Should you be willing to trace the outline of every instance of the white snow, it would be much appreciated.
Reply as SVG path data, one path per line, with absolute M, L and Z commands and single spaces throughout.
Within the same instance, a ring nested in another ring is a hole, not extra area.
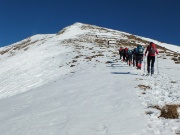
M 36 41 L 25 50 L 14 50 L 13 55 L 9 52 L 0 56 L 0 63 L 1 67 L 0 74 L 0 135 L 154 135 L 158 134 L 165 135 L 174 135 L 180 132 L 180 119 L 166 119 L 159 116 L 161 111 L 149 107 L 155 105 L 163 106 L 167 104 L 180 104 L 180 66 L 163 54 L 159 54 L 158 59 L 156 57 L 155 70 L 155 76 L 143 76 L 146 64 L 146 59 L 144 59 L 142 70 L 137 70 L 133 67 L 119 60 L 119 55 L 112 57 L 112 52 L 119 48 L 102 48 L 92 43 L 84 43 L 74 44 L 72 43 L 62 44 L 62 40 L 72 38 L 78 38 L 78 35 L 85 34 L 91 30 L 80 30 L 81 22 L 70 26 L 64 34 L 56 35 L 36 35 L 30 38 L 31 42 Z M 150 86 L 151 89 L 144 90 L 138 87 L 138 85 Z M 95 57 L 90 60 L 86 58 L 100 53 L 105 55 Z M 166 45 L 166 47 L 178 51 L 178 47 L 172 47 L 172 45 Z M 99 35 L 113 36 L 113 34 L 99 33 Z M 17 45 L 27 40 L 27 39 L 14 44 Z M 8 47 L 0 49 L 1 52 Z M 161 46 L 165 45 L 164 43 L 159 43 Z M 94 35 L 98 35 L 97 31 Z M 9 48 L 14 46 L 12 44 Z

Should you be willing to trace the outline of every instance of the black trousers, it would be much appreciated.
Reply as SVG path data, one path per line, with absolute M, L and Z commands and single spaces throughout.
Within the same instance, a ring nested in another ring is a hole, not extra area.
M 151 74 L 154 74 L 154 66 L 155 60 L 155 56 L 148 56 L 147 59 L 147 70 L 149 74 L 151 70 Z
M 136 66 L 139 64 L 137 63 L 142 64 L 143 58 L 143 53 L 142 55 L 140 54 L 141 55 L 137 54 L 136 57 Z

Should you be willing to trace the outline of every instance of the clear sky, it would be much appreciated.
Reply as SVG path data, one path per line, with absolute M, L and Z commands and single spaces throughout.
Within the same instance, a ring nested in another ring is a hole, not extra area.
M 0 0 L 0 46 L 6 46 L 24 39 L 30 36 L 37 34 L 55 34 L 63 28 L 78 22 L 90 24 L 126 32 L 137 35 L 145 37 L 150 38 L 163 42 L 180 46 L 180 0 Z

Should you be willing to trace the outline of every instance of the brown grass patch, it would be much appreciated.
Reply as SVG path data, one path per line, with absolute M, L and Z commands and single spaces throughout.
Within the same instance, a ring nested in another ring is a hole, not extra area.
M 174 83 L 173 84 L 178 82 L 174 81 L 171 81 L 170 83 Z
M 151 89 L 151 87 L 150 86 L 142 85 L 138 85 L 138 87 L 144 90 Z
M 166 56 L 174 56 L 173 53 L 167 53 Z
M 73 63 L 77 62 L 77 60 L 72 60 L 72 64 Z
M 147 93 L 143 92 L 142 92 L 143 95 Z
M 75 56 L 74 59 L 77 59 L 82 57 L 84 55 L 77 55 L 79 56 Z
M 180 135 L 180 131 L 177 131 L 176 134 L 179 135 Z
M 155 106 L 151 106 L 151 108 L 153 108 L 157 109 L 161 111 L 161 113 L 159 117 L 162 117 L 168 119 L 178 119 L 179 118 L 179 114 L 177 110 L 180 106 L 180 105 L 167 105 L 163 107 L 162 108 L 156 105 Z
M 119 54 L 119 52 L 112 52 L 112 54 L 120 55 Z
M 175 64 L 180 64 L 180 61 L 176 61 Z
M 89 48 L 89 50 L 93 50 L 93 46 L 92 48 Z
M 95 39 L 95 42 L 99 44 L 106 44 L 107 42 L 107 40 L 103 39 Z
M 28 47 L 27 47 L 23 50 L 26 51 L 28 50 Z
M 94 56 L 88 56 L 83 59 L 87 59 L 91 61 L 93 57 Z
M 70 65 L 70 67 L 74 67 L 76 65 Z
M 165 53 L 165 51 L 159 51 L 159 53 Z
M 174 57 L 172 58 L 171 59 L 171 60 L 178 61 L 178 58 Z
M 10 48 L 8 49 L 7 49 L 3 51 L 0 52 L 1 56 L 2 55 L 6 53 L 12 49 Z
M 58 35 L 62 34 L 68 29 L 66 28 L 63 29 L 59 32 L 56 34 Z

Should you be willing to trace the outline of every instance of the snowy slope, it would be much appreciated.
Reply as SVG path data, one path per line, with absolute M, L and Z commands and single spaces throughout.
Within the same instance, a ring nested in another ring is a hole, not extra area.
M 130 34 L 100 27 L 78 23 L 63 29 L 57 34 L 43 35 L 36 35 L 7 47 L 0 48 L 1 55 L 0 60 L 1 67 L 0 74 L 1 75 L 0 82 L 0 108 L 0 134 L 5 135 L 130 135 L 134 134 L 141 135 L 151 135 L 156 134 L 169 135 L 173 135 L 180 132 L 180 119 L 167 119 L 159 117 L 160 111 L 150 107 L 154 105 L 163 106 L 167 104 L 180 104 L 180 90 L 179 92 L 180 82 L 179 78 L 180 72 L 180 67 L 171 60 L 171 56 L 168 56 L 164 53 L 160 53 L 158 57 L 158 63 L 156 60 L 155 76 L 141 76 L 144 72 L 144 66 L 146 66 L 146 58 L 144 61 L 142 70 L 137 70 L 133 67 L 130 67 L 125 63 L 119 60 L 117 53 L 119 46 L 123 44 L 125 40 L 129 41 Z M 180 51 L 179 47 L 175 47 L 156 41 L 159 45 L 173 51 Z M 118 45 L 113 44 L 108 46 L 107 40 L 117 41 Z M 138 40 L 133 43 L 141 43 L 145 45 L 145 41 Z M 149 86 L 150 89 L 143 89 L 139 86 Z M 121 39 L 122 44 L 118 44 Z M 141 38 L 144 40 L 147 38 Z

